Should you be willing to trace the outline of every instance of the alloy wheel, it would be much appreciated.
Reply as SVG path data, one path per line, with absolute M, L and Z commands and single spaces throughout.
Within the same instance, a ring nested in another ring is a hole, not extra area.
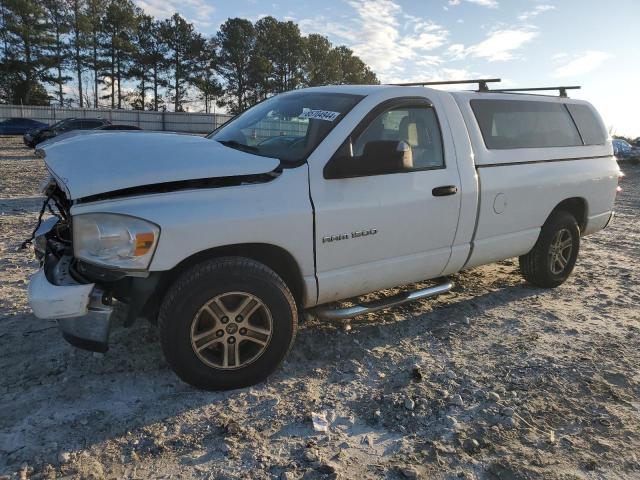
M 191 324 L 191 343 L 193 350 L 201 361 L 212 368 L 230 370 L 241 368 L 253 362 L 263 354 L 270 342 L 273 331 L 273 319 L 267 306 L 258 297 L 246 292 L 229 292 L 216 296 L 204 304 L 196 314 Z
M 568 229 L 563 228 L 555 234 L 551 242 L 549 252 L 549 259 L 551 272 L 555 275 L 561 274 L 564 270 L 569 262 L 573 248 L 573 241 L 571 233 Z

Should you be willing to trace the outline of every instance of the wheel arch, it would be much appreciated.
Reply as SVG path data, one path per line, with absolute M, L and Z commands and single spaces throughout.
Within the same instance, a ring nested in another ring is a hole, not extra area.
M 215 247 L 198 252 L 184 259 L 170 270 L 163 272 L 156 290 L 145 307 L 148 316 L 155 317 L 155 311 L 161 302 L 167 290 L 182 273 L 191 267 L 208 259 L 224 257 L 242 257 L 251 259 L 264 264 L 278 274 L 289 288 L 299 308 L 303 306 L 306 292 L 302 272 L 298 263 L 290 252 L 283 248 L 272 244 L 260 243 L 242 243 Z
M 564 200 L 557 204 L 547 217 L 547 220 L 555 211 L 565 211 L 571 214 L 576 219 L 581 233 L 584 232 L 587 225 L 588 213 L 588 204 L 585 198 L 579 197 L 572 197 Z

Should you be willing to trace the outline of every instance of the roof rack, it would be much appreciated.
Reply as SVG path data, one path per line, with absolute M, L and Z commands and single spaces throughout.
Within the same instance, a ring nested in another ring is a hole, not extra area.
M 396 86 L 423 86 L 442 85 L 461 84 L 478 83 L 478 91 L 483 92 L 489 91 L 487 83 L 494 83 L 502 81 L 500 78 L 491 78 L 489 79 L 461 80 L 438 81 L 416 82 L 405 83 L 401 83 L 389 84 Z
M 539 91 L 544 91 L 559 90 L 559 96 L 564 98 L 568 97 L 567 90 L 573 90 L 580 89 L 580 86 L 557 86 L 555 87 L 544 87 L 522 88 L 496 89 L 490 91 L 500 93 L 507 93 L 512 92 L 516 93 L 520 92 Z
M 567 90 L 573 90 L 580 89 L 582 86 L 565 86 L 543 87 L 519 88 L 492 89 L 490 90 L 487 84 L 501 82 L 501 78 L 491 78 L 487 79 L 461 80 L 437 81 L 400 83 L 388 84 L 395 86 L 424 86 L 445 85 L 478 83 L 478 92 L 512 93 L 536 91 L 547 91 L 558 90 L 560 97 L 568 97 Z

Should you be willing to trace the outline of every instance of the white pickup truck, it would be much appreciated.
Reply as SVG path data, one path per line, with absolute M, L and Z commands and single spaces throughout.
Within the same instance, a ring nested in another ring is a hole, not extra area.
M 523 277 L 537 287 L 556 287 L 566 280 L 576 263 L 581 237 L 605 228 L 612 218 L 619 172 L 610 139 L 598 114 L 590 104 L 560 96 L 530 95 L 490 91 L 444 91 L 412 86 L 333 86 L 298 90 L 273 97 L 239 115 L 207 137 L 137 132 L 107 133 L 69 138 L 40 150 L 51 176 L 43 190 L 54 216 L 40 221 L 32 243 L 43 266 L 29 282 L 30 305 L 38 318 L 57 319 L 65 338 L 75 346 L 106 352 L 112 319 L 123 314 L 125 326 L 142 316 L 156 322 L 167 361 L 183 380 L 204 389 L 228 389 L 251 385 L 266 378 L 282 361 L 294 341 L 299 316 L 306 310 L 324 318 L 341 319 L 448 291 L 452 287 L 446 276 L 471 267 L 519 255 Z M 427 279 L 438 279 L 432 287 L 371 303 L 336 309 L 335 302 L 378 290 Z

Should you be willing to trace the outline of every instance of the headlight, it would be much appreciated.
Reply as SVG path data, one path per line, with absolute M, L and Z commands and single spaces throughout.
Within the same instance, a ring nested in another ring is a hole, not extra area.
M 105 213 L 92 213 L 73 216 L 73 243 L 75 257 L 94 264 L 125 270 L 143 270 L 148 268 L 157 245 L 160 230 L 157 225 L 142 219 L 125 215 Z

